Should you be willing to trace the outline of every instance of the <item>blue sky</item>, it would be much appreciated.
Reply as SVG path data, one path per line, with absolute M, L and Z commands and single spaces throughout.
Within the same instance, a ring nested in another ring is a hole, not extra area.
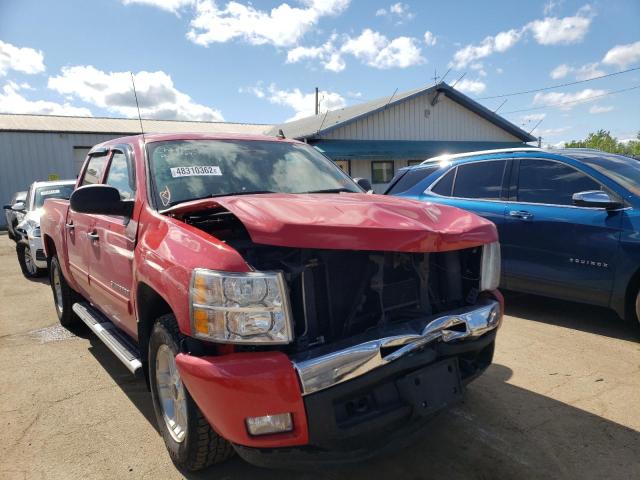
M 134 72 L 144 117 L 272 123 L 313 113 L 313 87 L 320 87 L 323 111 L 433 83 L 434 69 L 441 76 L 451 67 L 445 81 L 450 83 L 465 73 L 457 86 L 474 99 L 545 87 L 640 67 L 640 4 L 639 0 L 595 1 L 452 1 L 448 2 L 336 0 L 237 1 L 209 0 L 59 0 L 54 2 L 3 0 L 0 4 L 0 112 L 134 117 L 135 113 L 128 72 Z M 529 131 L 542 119 L 534 133 L 550 144 L 585 136 L 589 132 L 603 127 L 622 139 L 634 137 L 640 129 L 640 88 L 608 96 L 609 92 L 640 86 L 640 69 L 628 73 L 561 88 L 507 98 L 499 113 Z M 479 100 L 487 107 L 495 110 L 504 99 Z

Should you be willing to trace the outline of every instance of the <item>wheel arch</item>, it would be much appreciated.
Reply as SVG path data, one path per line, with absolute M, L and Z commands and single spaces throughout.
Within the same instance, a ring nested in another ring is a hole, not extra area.
M 636 298 L 640 290 L 640 268 L 638 268 L 631 277 L 627 285 L 625 293 L 624 312 L 624 320 L 637 321 L 638 319 L 636 311 Z
M 139 282 L 137 286 L 136 295 L 136 308 L 138 328 L 138 345 L 146 381 L 149 388 L 148 369 L 148 354 L 149 338 L 155 322 L 160 316 L 170 313 L 174 313 L 168 302 L 157 291 L 147 284 L 143 282 Z

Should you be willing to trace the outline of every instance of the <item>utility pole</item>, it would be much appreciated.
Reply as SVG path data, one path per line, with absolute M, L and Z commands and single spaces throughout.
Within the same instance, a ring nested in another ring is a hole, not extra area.
M 540 136 L 538 136 L 538 148 L 541 148 L 542 142 L 542 137 Z
M 319 91 L 318 87 L 315 87 L 315 115 L 318 115 L 319 113 Z

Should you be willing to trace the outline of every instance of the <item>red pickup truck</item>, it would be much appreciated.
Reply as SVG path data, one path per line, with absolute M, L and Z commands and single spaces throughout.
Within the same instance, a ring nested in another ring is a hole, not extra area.
M 495 225 L 473 214 L 451 207 L 367 193 L 329 159 L 304 143 L 278 137 L 180 134 L 123 137 L 94 147 L 89 153 L 70 199 L 45 201 L 41 224 L 56 312 L 64 327 L 82 320 L 134 374 L 144 375 L 150 389 L 159 427 L 173 462 L 192 471 L 222 461 L 234 452 L 260 466 L 363 459 L 388 446 L 409 443 L 434 413 L 461 398 L 465 385 L 490 366 L 503 308 L 499 285 L 500 252 Z

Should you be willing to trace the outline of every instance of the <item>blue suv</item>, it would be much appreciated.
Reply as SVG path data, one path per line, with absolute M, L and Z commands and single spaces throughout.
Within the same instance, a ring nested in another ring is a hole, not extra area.
M 385 193 L 431 202 L 451 205 L 472 211 L 494 222 L 498 228 L 502 249 L 501 288 L 609 307 L 623 318 L 638 319 L 640 307 L 640 161 L 623 156 L 583 149 L 548 150 L 523 148 L 466 153 L 433 158 L 419 165 L 400 169 Z

